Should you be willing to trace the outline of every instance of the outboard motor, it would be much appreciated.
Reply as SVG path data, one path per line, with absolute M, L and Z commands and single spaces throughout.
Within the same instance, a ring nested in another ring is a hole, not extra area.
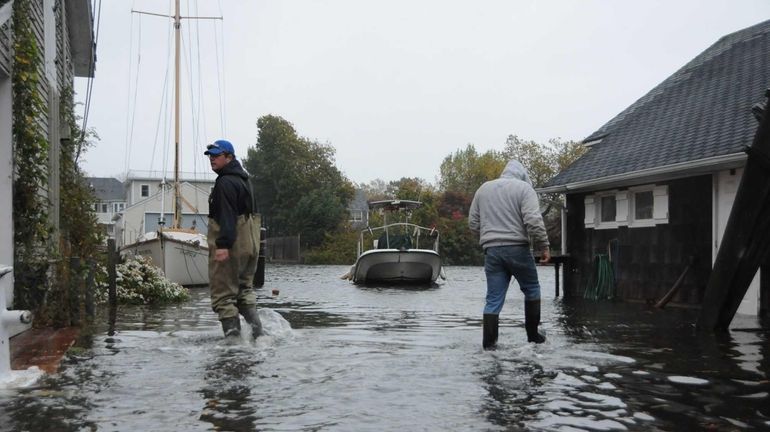
M 0 265 L 0 382 L 5 377 L 10 374 L 11 369 L 10 362 L 10 347 L 9 340 L 11 336 L 15 335 L 20 326 L 31 324 L 32 320 L 32 315 L 29 311 L 17 310 L 8 310 L 7 306 L 12 304 L 13 300 L 13 271 L 12 267 Z

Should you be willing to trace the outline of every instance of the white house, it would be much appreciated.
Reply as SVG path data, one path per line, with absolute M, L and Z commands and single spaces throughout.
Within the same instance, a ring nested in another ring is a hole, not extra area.
M 99 224 L 104 230 L 104 234 L 109 238 L 114 237 L 114 221 L 125 208 L 126 204 L 126 195 L 123 183 L 114 178 L 90 177 L 86 179 L 94 193 L 96 200 L 94 208 Z
M 131 171 L 124 184 L 126 193 L 125 199 L 126 206 L 122 213 L 117 218 L 115 228 L 116 245 L 120 246 L 135 242 L 140 235 L 147 232 L 152 232 L 158 229 L 161 215 L 165 215 L 164 221 L 166 226 L 170 226 L 172 219 L 172 209 L 174 197 L 174 190 L 170 179 L 163 180 L 162 175 L 145 172 Z M 180 187 L 182 207 L 181 228 L 194 228 L 203 234 L 207 233 L 208 199 L 216 177 L 214 173 L 193 175 L 185 173 L 180 179 Z

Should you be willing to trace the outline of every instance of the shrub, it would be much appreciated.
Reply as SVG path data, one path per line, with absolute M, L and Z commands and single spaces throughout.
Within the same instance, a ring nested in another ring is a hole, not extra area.
M 124 264 L 119 264 L 116 269 L 117 301 L 122 304 L 135 304 L 139 305 L 172 303 L 189 300 L 190 296 L 189 290 L 176 283 L 169 281 L 160 269 L 151 264 L 150 260 L 143 256 L 134 256 L 126 258 Z M 106 303 L 108 294 L 105 283 L 97 292 L 97 301 Z

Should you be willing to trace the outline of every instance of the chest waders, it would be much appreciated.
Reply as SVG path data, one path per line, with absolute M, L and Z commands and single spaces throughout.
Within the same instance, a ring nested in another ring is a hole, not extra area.
M 226 337 L 240 337 L 240 323 L 239 314 L 243 316 L 252 328 L 252 336 L 255 338 L 261 334 L 261 325 L 256 308 L 256 295 L 253 288 L 253 280 L 257 265 L 258 253 L 259 218 L 251 215 L 239 215 L 236 221 L 236 239 L 231 249 L 227 260 L 220 262 L 214 260 L 217 246 L 215 242 L 221 232 L 219 224 L 213 219 L 209 217 L 208 235 L 209 257 L 209 281 L 212 309 L 216 312 L 221 323 Z

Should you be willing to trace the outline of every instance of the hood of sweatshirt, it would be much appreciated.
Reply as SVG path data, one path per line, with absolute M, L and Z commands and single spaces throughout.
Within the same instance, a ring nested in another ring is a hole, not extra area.
M 240 163 L 237 159 L 233 159 L 233 160 L 218 171 L 215 172 L 219 175 L 235 175 L 240 177 L 248 181 L 249 176 Z
M 529 177 L 526 169 L 519 161 L 515 160 L 510 160 L 502 172 L 499 178 L 512 178 L 520 180 L 532 185 L 532 183 Z

